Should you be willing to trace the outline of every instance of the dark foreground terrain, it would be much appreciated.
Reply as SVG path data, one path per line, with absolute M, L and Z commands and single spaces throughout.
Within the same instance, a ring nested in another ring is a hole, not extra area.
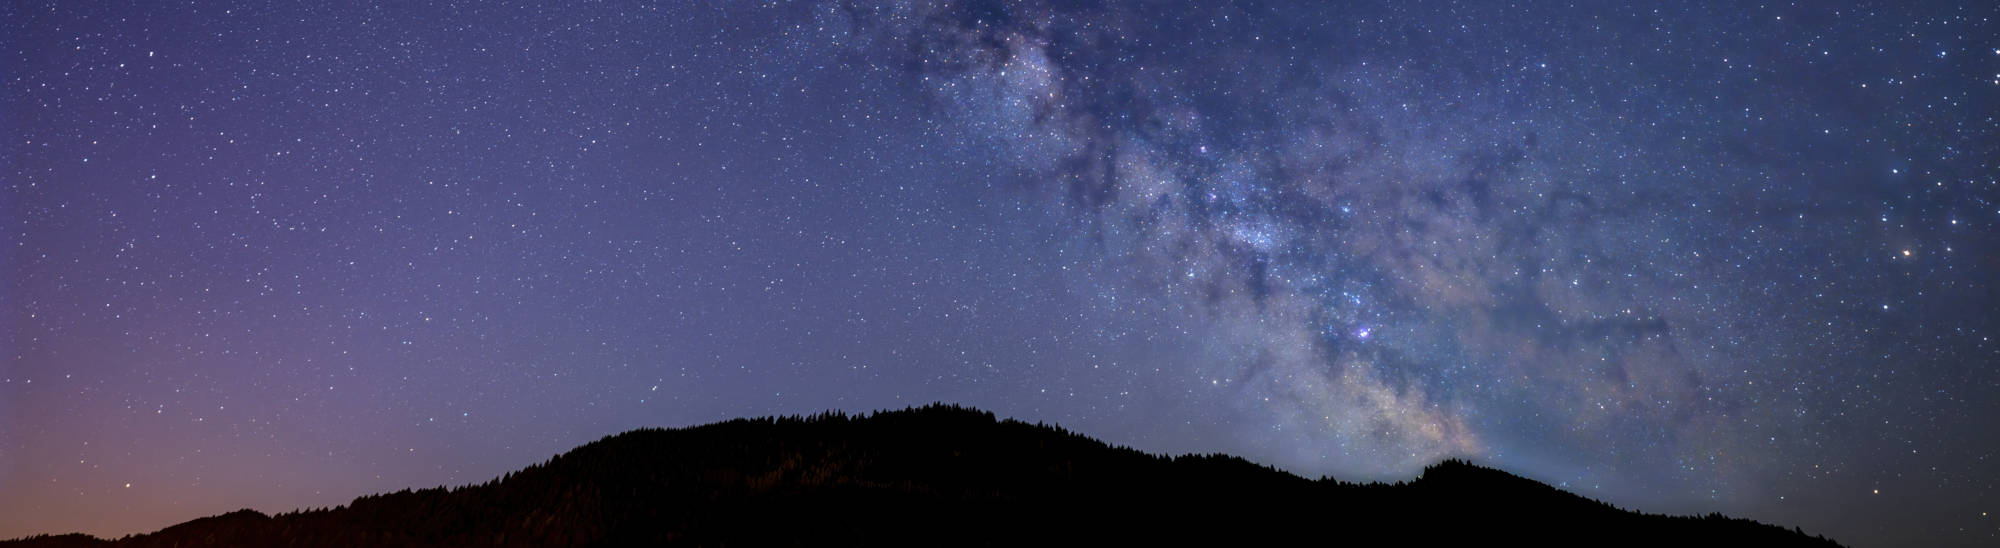
M 677 430 L 642 430 L 611 436 L 485 484 L 365 496 L 344 507 L 267 516 L 247 510 L 182 523 L 157 532 L 110 541 L 82 535 L 44 536 L 0 543 L 0 547 L 115 546 L 284 546 L 855 545 L 1226 544 L 1294 542 L 1323 546 L 1359 545 L 1837 546 L 1828 540 L 1769 525 L 1719 516 L 1673 517 L 1628 512 L 1506 473 L 1452 460 L 1430 467 L 1415 481 L 1390 485 L 1313 481 L 1228 456 L 1161 457 L 1110 445 L 1053 427 L 997 420 L 992 414 L 953 406 L 932 406 L 860 417 L 825 415 L 810 418 L 744 419 Z

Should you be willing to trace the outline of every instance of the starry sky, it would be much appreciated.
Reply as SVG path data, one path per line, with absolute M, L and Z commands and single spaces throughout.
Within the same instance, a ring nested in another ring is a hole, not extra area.
M 0 8 L 0 538 L 66 530 L 118 536 L 244 507 L 273 512 L 341 504 L 363 493 L 484 481 L 613 432 L 753 416 L 958 402 L 1156 452 L 1227 452 L 1309 476 L 1396 481 L 1446 457 L 1466 457 L 1628 508 L 1665 513 L 1721 512 L 1796 527 L 1854 545 L 1991 545 L 2000 533 L 2000 302 L 2000 6 L 1979 2 L 1650 3 L 1342 2 L 852 2 L 381 3 L 8 2 Z

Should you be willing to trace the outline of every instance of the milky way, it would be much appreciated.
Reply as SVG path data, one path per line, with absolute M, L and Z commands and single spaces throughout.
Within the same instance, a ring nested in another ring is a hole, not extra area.
M 0 370 L 0 536 L 73 530 L 119 535 L 246 506 L 274 512 L 403 487 L 481 481 L 616 430 L 760 415 L 959 401 L 1153 451 L 1230 452 L 1306 475 L 1396 481 L 1442 458 L 1465 457 L 1645 512 L 1742 514 L 1861 545 L 1993 543 L 2000 364 L 1995 322 L 2000 180 L 2000 9 L 1947 3 L 1816 6 L 1269 4 L 780 2 L 776 5 L 209 7 L 14 5 L 4 8 L 5 368 Z

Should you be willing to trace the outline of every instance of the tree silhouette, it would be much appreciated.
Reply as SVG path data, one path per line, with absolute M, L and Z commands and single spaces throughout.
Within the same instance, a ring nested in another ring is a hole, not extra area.
M 1674 546 L 1697 545 L 1838 546 L 1829 540 L 1774 526 L 1720 516 L 1676 517 L 1629 512 L 1506 473 L 1454 459 L 1433 465 L 1414 481 L 1389 484 L 1309 480 L 1227 455 L 1158 456 L 1109 445 L 1056 427 L 997 419 L 989 412 L 952 405 L 934 405 L 857 417 L 831 411 L 806 417 L 742 419 L 683 429 L 644 429 L 611 436 L 482 484 L 360 496 L 345 507 L 267 515 L 247 510 L 191 521 L 153 533 L 107 541 L 81 535 L 43 536 L 0 542 L 0 547 L 296 546 L 935 545 L 1274 543 L 1300 540 L 1329 544 L 1486 544 Z

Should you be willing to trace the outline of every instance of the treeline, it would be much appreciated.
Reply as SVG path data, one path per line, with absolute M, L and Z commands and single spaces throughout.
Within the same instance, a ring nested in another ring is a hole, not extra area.
M 1225 455 L 1162 457 L 1113 446 L 1051 426 L 997 419 L 990 413 L 947 404 L 860 416 L 828 413 L 805 417 L 741 419 L 684 429 L 647 429 L 611 436 L 483 484 L 362 496 L 344 507 L 265 516 L 245 509 L 111 542 L 73 535 L 0 542 L 0 546 L 409 546 L 839 545 L 967 545 L 1191 543 L 1435 544 L 1835 546 L 1829 541 L 1782 528 L 1719 516 L 1673 517 L 1632 513 L 1511 475 L 1453 460 L 1432 467 L 1416 481 L 1396 484 L 1359 484 L 1307 479 Z

